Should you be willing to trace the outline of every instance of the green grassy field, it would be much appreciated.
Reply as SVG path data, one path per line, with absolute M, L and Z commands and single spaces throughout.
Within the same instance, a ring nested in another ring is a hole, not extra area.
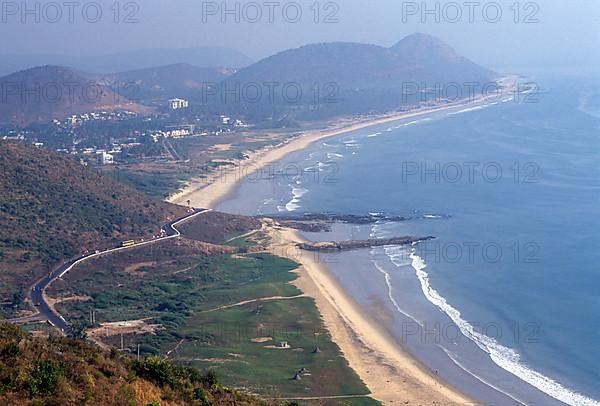
M 176 361 L 204 369 L 211 366 L 223 377 L 224 382 L 242 384 L 253 392 L 274 397 L 297 396 L 357 395 L 366 393 L 366 389 L 350 371 L 337 346 L 331 339 L 316 310 L 313 300 L 308 298 L 260 302 L 197 316 L 182 328 L 183 335 L 196 338 L 185 342 L 170 356 Z M 300 380 L 291 379 L 305 367 L 306 372 L 300 374 Z M 290 348 L 276 348 L 282 342 L 286 342 Z M 319 352 L 313 353 L 317 347 Z
M 57 305 L 58 310 L 74 325 L 90 328 L 89 315 L 92 310 L 96 313 L 96 323 L 144 319 L 150 324 L 160 324 L 165 328 L 152 334 L 127 334 L 123 337 L 125 350 L 135 354 L 138 344 L 142 355 L 157 354 L 168 357 L 178 363 L 216 371 L 222 382 L 271 398 L 366 395 L 369 391 L 348 365 L 335 342 L 329 335 L 312 299 L 298 296 L 302 293 L 290 283 L 296 279 L 294 262 L 268 254 L 237 255 L 205 252 L 193 245 L 170 242 L 151 248 L 146 248 L 99 259 L 73 272 L 53 286 L 50 294 L 56 296 L 88 295 L 92 300 L 62 302 Z M 102 338 L 105 343 L 120 347 L 120 336 Z M 349 404 L 372 404 L 370 399 L 352 398 Z M 291 348 L 282 349 L 273 348 L 285 340 Z M 343 404 L 343 400 L 335 399 L 326 404 Z M 299 380 L 291 379 L 304 367 Z M 232 241 L 232 246 L 240 246 L 240 241 Z M 287 299 L 268 299 L 281 296 Z M 320 353 L 312 353 L 318 346 Z M 235 306 L 246 301 L 252 302 Z

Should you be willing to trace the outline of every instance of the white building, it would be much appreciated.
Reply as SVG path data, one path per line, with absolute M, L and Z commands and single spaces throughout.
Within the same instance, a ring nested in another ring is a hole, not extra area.
M 112 165 L 114 162 L 114 156 L 104 151 L 100 152 L 98 152 L 97 155 L 98 160 L 101 165 Z
M 182 138 L 191 135 L 191 133 L 189 129 L 185 129 L 181 128 L 183 129 L 174 129 L 166 132 L 167 136 L 167 137 L 176 138 Z
M 188 108 L 189 107 L 189 103 L 187 100 L 183 99 L 175 98 L 176 99 L 172 99 L 168 100 L 170 109 L 175 110 Z

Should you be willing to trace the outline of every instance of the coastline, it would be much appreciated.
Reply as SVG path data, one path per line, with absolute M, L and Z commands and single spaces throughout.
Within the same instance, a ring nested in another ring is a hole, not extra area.
M 290 258 L 302 264 L 297 271 L 300 277 L 295 285 L 308 296 L 313 298 L 327 326 L 336 326 L 336 331 L 329 331 L 350 365 L 371 391 L 371 396 L 385 404 L 394 404 L 400 401 L 404 404 L 476 404 L 474 400 L 442 381 L 402 348 L 389 333 L 375 323 L 343 289 L 325 267 L 305 251 L 300 258 Z M 306 133 L 276 147 L 271 147 L 249 154 L 248 159 L 241 160 L 219 173 L 214 173 L 206 179 L 192 181 L 181 191 L 171 196 L 167 201 L 178 204 L 185 204 L 189 201 L 192 206 L 213 209 L 233 193 L 242 181 L 241 176 L 249 176 L 258 169 L 277 161 L 292 153 L 306 148 L 318 141 L 390 122 L 417 117 L 452 109 L 475 107 L 486 99 L 481 97 L 477 99 L 399 113 L 395 113 L 357 122 L 347 123 L 324 130 Z M 274 244 L 295 247 L 296 243 L 305 241 L 296 230 L 269 227 L 269 232 Z
M 307 296 L 313 298 L 334 342 L 338 345 L 350 366 L 369 388 L 372 397 L 384 404 L 400 403 L 410 405 L 441 404 L 475 404 L 474 400 L 464 395 L 454 388 L 448 385 L 422 366 L 419 362 L 400 347 L 391 335 L 376 324 L 343 289 L 335 279 L 311 253 L 303 251 L 299 258 L 290 254 L 290 259 L 302 263 L 298 270 L 299 279 L 293 283 Z M 283 252 L 296 252 L 295 244 L 304 241 L 299 232 L 291 229 L 270 227 L 269 232 L 272 242 L 278 246 L 287 247 Z
M 292 153 L 305 149 L 315 142 L 347 133 L 391 122 L 418 117 L 457 108 L 465 108 L 474 107 L 486 100 L 486 96 L 480 96 L 471 100 L 461 101 L 403 112 L 396 112 L 356 121 L 341 120 L 333 123 L 333 128 L 303 133 L 277 146 L 271 146 L 255 152 L 248 153 L 248 159 L 237 160 L 230 166 L 223 170 L 211 174 L 205 179 L 193 179 L 178 192 L 165 199 L 172 204 L 187 205 L 188 201 L 196 208 L 213 208 L 219 203 L 227 198 L 235 189 L 237 185 L 243 182 L 243 178 L 254 174 L 257 169 L 265 168 Z M 510 83 L 514 76 L 503 77 L 499 82 Z M 514 83 L 503 88 L 509 93 L 514 87 Z

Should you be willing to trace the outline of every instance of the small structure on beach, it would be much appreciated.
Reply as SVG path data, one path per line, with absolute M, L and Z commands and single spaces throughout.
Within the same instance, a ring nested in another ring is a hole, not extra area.
M 282 349 L 287 349 L 291 348 L 288 342 L 286 341 L 282 341 L 281 343 L 280 341 L 277 347 L 277 348 Z

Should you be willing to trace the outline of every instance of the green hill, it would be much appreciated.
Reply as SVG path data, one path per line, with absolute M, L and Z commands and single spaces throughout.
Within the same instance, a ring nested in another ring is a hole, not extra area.
M 184 208 L 153 199 L 91 169 L 82 165 L 66 156 L 25 145 L 0 141 L 0 298 L 9 314 L 24 297 L 24 291 L 39 277 L 64 260 L 90 250 L 113 246 L 123 240 L 151 236 L 157 232 L 161 224 L 184 214 Z

